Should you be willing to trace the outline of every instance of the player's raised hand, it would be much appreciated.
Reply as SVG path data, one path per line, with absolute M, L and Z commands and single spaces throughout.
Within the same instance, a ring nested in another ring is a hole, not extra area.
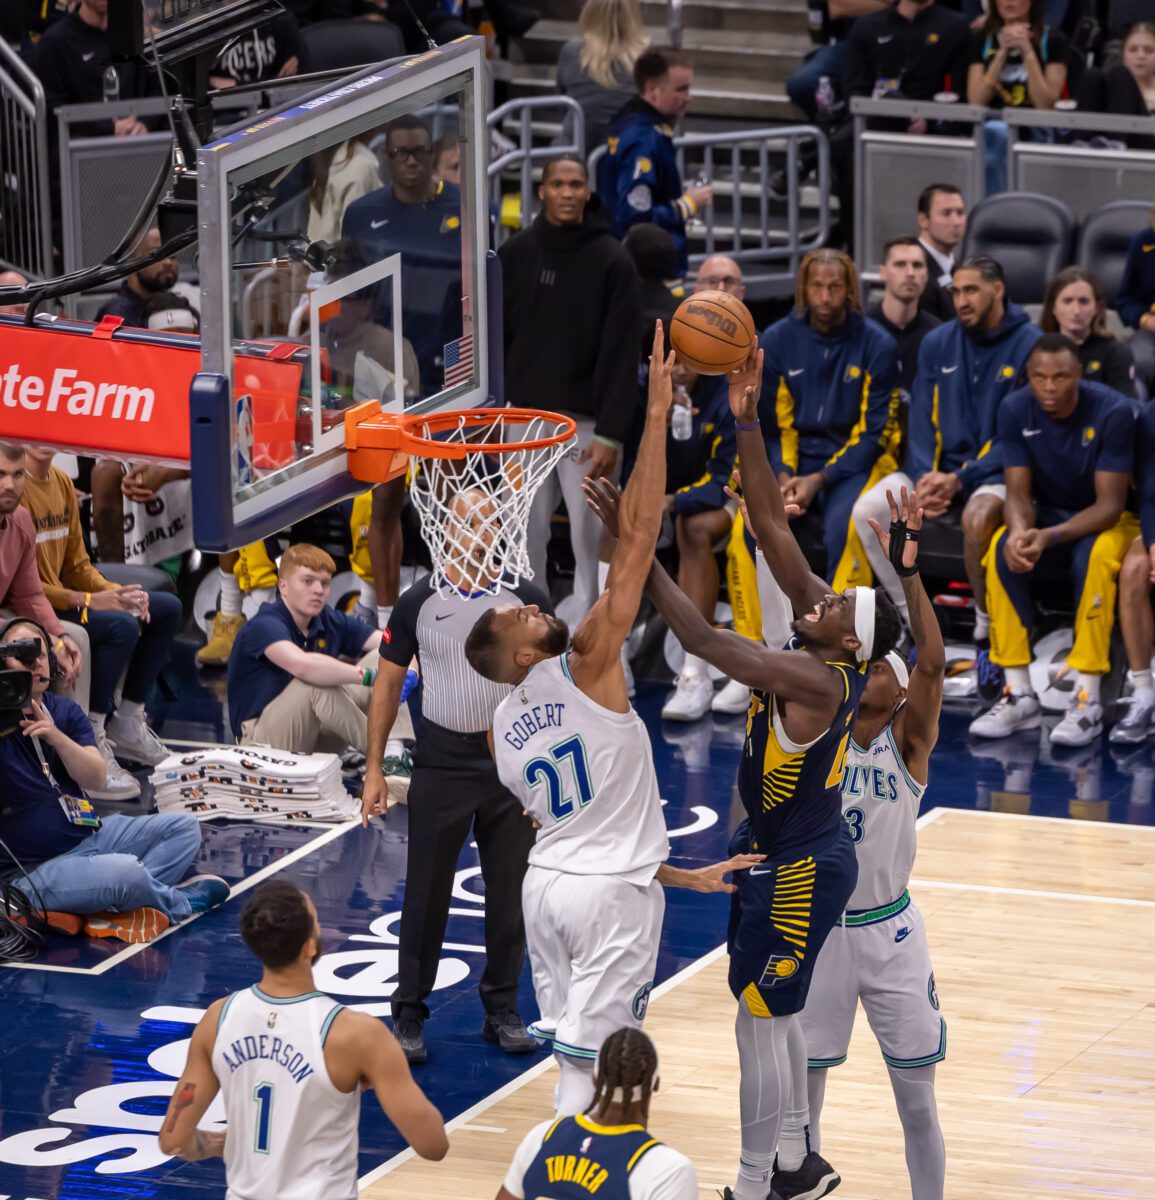
M 665 335 L 662 320 L 655 322 L 655 330 L 652 351 L 649 361 L 648 410 L 653 419 L 664 421 L 672 403 L 673 395 L 672 374 L 675 358 L 672 348 L 667 355 L 665 348 Z
M 731 371 L 728 376 L 729 388 L 729 402 L 731 410 L 737 420 L 747 424 L 758 421 L 757 408 L 762 389 L 763 351 L 759 348 L 752 349 L 745 363 Z
M 591 475 L 582 480 L 581 487 L 588 506 L 600 519 L 612 537 L 617 538 L 619 534 L 619 514 L 622 496 L 621 492 L 614 483 L 604 477 L 595 479 Z
M 924 511 L 916 496 L 909 493 L 903 485 L 900 489 L 900 501 L 896 501 L 890 489 L 885 492 L 891 515 L 890 528 L 885 532 L 874 518 L 869 518 L 869 523 L 891 563 L 900 574 L 913 572 L 917 559 L 919 535 L 922 527 Z

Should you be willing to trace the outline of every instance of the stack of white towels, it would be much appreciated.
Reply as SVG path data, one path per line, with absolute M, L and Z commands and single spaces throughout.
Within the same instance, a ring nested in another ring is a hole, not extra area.
M 309 821 L 342 822 L 360 814 L 360 801 L 348 793 L 343 782 L 340 758 L 332 754 L 297 754 L 268 748 L 219 746 L 193 749 L 171 755 L 156 767 L 151 777 L 159 812 L 188 812 L 202 819 L 221 818 L 273 821 Z

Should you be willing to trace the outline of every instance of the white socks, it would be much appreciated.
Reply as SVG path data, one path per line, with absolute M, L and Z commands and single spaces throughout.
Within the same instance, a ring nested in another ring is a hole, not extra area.
M 980 610 L 976 606 L 975 613 L 975 621 L 973 637 L 975 641 L 985 640 L 989 638 L 991 621 L 988 613 Z
M 105 734 L 105 728 L 108 714 L 90 712 L 88 716 L 97 737 L 103 737 Z
M 384 630 L 388 625 L 393 609 L 393 605 L 377 605 L 378 628 Z
M 221 616 L 238 616 L 242 614 L 242 595 L 238 580 L 233 572 L 219 569 L 218 573 L 220 580 L 220 593 L 218 610 Z
M 129 720 L 135 719 L 143 722 L 145 719 L 145 712 L 143 703 L 122 700 L 117 710 L 117 716 L 124 719 Z
M 277 593 L 277 589 L 274 587 L 270 588 L 256 588 L 252 589 L 251 594 L 253 598 L 258 604 L 271 603 L 275 600 Z
M 685 659 L 682 675 L 684 677 L 696 676 L 702 678 L 708 677 L 708 664 L 704 659 L 687 653 Z
M 1142 692 L 1155 693 L 1155 686 L 1153 682 L 1152 672 L 1149 668 L 1141 671 L 1128 671 L 1128 678 L 1136 695 Z
M 1024 696 L 1034 696 L 1028 667 L 1006 667 L 1005 672 L 1006 684 L 1013 691 Z
M 360 605 L 371 612 L 378 608 L 376 590 L 374 585 L 371 581 L 358 577 L 360 594 L 359 599 Z
M 1076 678 L 1076 695 L 1080 690 L 1086 692 L 1090 703 L 1099 703 L 1102 675 L 1094 675 L 1078 672 Z

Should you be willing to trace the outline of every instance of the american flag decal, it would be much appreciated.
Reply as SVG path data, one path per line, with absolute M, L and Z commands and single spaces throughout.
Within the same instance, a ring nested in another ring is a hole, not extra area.
M 473 335 L 469 333 L 445 345 L 443 349 L 444 375 L 444 387 L 448 388 L 472 378 L 474 361 L 473 346 Z

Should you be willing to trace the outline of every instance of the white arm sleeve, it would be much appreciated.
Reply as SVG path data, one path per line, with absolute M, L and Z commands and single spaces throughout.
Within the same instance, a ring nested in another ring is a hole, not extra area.
M 766 645 L 772 649 L 780 649 L 790 640 L 792 633 L 793 612 L 789 599 L 778 584 L 768 566 L 760 549 L 756 553 L 757 588 L 762 616 L 763 637 Z
M 695 1169 L 687 1157 L 667 1146 L 661 1145 L 655 1147 L 643 1156 L 629 1176 L 630 1200 L 698 1200 L 699 1190 Z
M 545 1134 L 553 1122 L 548 1120 L 532 1128 L 519 1145 L 509 1168 L 503 1185 L 506 1191 L 517 1200 L 524 1200 L 525 1195 L 523 1183 L 526 1172 L 541 1149 Z

